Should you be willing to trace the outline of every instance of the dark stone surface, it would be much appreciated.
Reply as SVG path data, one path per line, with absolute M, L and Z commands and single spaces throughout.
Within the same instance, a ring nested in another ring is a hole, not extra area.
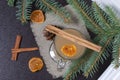
M 16 35 L 21 34 L 23 38 L 22 40 L 21 47 L 36 47 L 37 45 L 34 39 L 34 37 L 30 28 L 30 24 L 27 24 L 23 25 L 17 20 L 16 19 L 15 13 L 16 9 L 12 7 L 8 7 L 7 2 L 7 0 L 0 0 L 0 80 L 53 80 L 51 75 L 46 71 L 46 67 L 44 65 L 44 68 L 42 70 L 35 73 L 30 72 L 29 68 L 28 67 L 28 62 L 30 58 L 34 57 L 38 57 L 42 58 L 39 53 L 39 51 L 28 52 L 20 53 L 17 61 L 11 61 L 11 48 L 15 47 L 14 46 L 14 44 L 16 37 Z M 79 77 L 75 80 L 97 80 L 97 79 L 102 73 L 109 64 L 110 63 L 110 59 L 107 60 L 104 65 L 100 66 L 100 67 L 99 71 L 95 74 L 93 78 L 90 78 L 86 79 L 82 76 L 77 76 Z M 58 0 L 65 5 L 65 1 L 63 0 Z M 62 80 L 62 78 L 58 78 L 60 79 L 53 79 L 56 80 Z

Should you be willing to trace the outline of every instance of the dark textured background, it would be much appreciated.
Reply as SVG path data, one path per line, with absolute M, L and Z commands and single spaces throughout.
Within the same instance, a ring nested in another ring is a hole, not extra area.
M 21 47 L 36 47 L 37 45 L 34 39 L 34 37 L 30 28 L 30 24 L 29 23 L 24 25 L 21 24 L 20 21 L 16 20 L 16 18 L 15 13 L 16 9 L 7 5 L 7 1 L 5 0 L 0 0 L 0 80 L 53 80 L 51 75 L 46 71 L 46 67 L 44 65 L 44 68 L 42 70 L 35 73 L 30 72 L 29 68 L 28 67 L 28 63 L 29 59 L 35 56 L 36 57 L 41 57 L 39 53 L 39 51 L 37 51 L 21 53 L 20 54 L 17 61 L 11 61 L 11 48 L 15 47 L 14 46 L 14 43 L 17 35 L 19 34 L 23 36 L 22 43 L 21 42 Z M 79 75 L 78 74 L 78 78 L 75 80 L 97 80 L 97 79 L 102 73 L 110 63 L 111 59 L 110 57 L 102 66 L 100 63 L 100 67 L 98 72 L 91 78 L 85 79 L 83 76 Z M 63 0 L 59 0 L 61 3 L 65 5 L 65 1 Z M 60 79 L 53 79 L 56 80 L 62 80 L 62 78 L 58 78 Z

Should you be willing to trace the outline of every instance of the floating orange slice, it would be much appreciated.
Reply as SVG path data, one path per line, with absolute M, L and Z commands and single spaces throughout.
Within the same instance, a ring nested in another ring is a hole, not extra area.
M 70 45 L 64 45 L 61 49 L 62 53 L 66 56 L 69 57 L 74 57 L 72 56 L 76 55 L 76 46 L 72 44 L 68 44 Z
M 42 69 L 43 65 L 43 62 L 41 58 L 33 57 L 35 58 L 31 58 L 29 61 L 29 68 L 31 72 L 35 72 Z
M 43 12 L 40 10 L 35 10 L 31 13 L 30 18 L 32 22 L 43 23 L 44 21 L 44 17 L 45 19 Z

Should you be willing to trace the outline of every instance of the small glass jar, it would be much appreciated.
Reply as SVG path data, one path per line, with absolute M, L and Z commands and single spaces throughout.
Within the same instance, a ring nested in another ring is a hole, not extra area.
M 85 47 L 71 41 L 62 37 L 58 36 L 56 36 L 54 40 L 54 47 L 56 51 L 59 56 L 66 60 L 72 60 L 80 58 L 84 53 L 86 48 Z M 76 49 L 75 53 L 76 51 L 75 55 L 71 56 L 66 56 L 61 50 L 63 46 L 65 46 L 66 45 L 74 45 Z M 81 38 L 85 38 L 82 33 L 77 30 L 69 28 L 62 30 L 64 31 L 71 34 Z

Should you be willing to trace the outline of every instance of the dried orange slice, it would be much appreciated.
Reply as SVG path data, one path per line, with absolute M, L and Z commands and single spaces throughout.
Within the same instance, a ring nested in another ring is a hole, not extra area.
M 35 10 L 31 13 L 30 18 L 32 22 L 43 23 L 44 22 L 44 18 L 45 18 L 43 13 L 42 10 Z
M 43 62 L 41 58 L 34 57 L 30 59 L 29 62 L 29 68 L 31 72 L 35 72 L 42 69 L 43 65 Z
M 72 44 L 67 45 L 69 44 L 65 45 L 61 48 L 61 51 L 65 56 L 70 57 L 74 57 L 72 56 L 76 55 L 76 46 Z

